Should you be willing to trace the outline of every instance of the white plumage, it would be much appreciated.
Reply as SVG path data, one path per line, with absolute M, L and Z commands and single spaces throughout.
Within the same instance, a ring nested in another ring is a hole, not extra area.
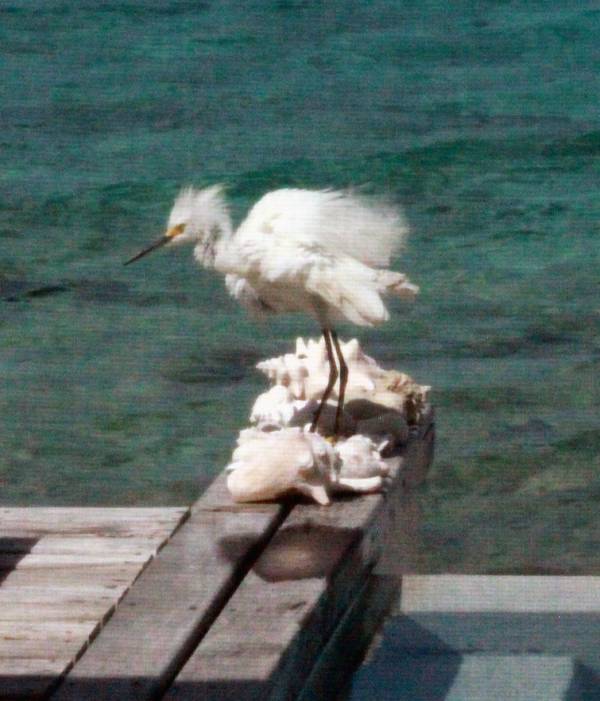
M 218 185 L 199 190 L 187 188 L 177 197 L 169 217 L 167 232 L 163 237 L 127 262 L 132 262 L 162 245 L 194 244 L 194 256 L 199 263 L 225 273 L 228 291 L 253 313 L 306 312 L 318 320 L 325 336 L 331 375 L 321 406 L 332 392 L 337 375 L 332 345 L 336 348 L 340 370 L 340 388 L 337 409 L 341 411 L 347 371 L 333 327 L 335 320 L 346 319 L 361 326 L 372 326 L 386 321 L 389 316 L 382 297 L 388 294 L 411 298 L 419 291 L 404 274 L 387 270 L 392 254 L 401 247 L 409 230 L 401 212 L 390 204 L 366 198 L 348 191 L 291 189 L 281 189 L 266 194 L 254 205 L 238 229 L 234 231 L 222 187 Z

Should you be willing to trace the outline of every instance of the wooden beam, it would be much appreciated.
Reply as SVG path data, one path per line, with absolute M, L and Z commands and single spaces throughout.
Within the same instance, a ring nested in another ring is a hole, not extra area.
M 178 675 L 165 697 L 167 701 L 217 700 L 291 699 L 300 692 L 310 672 L 342 618 L 359 595 L 381 555 L 386 533 L 393 524 L 396 500 L 404 491 L 406 483 L 419 481 L 430 460 L 434 433 L 425 426 L 413 443 L 424 443 L 423 449 L 412 445 L 394 466 L 392 485 L 387 494 L 378 494 L 338 500 L 327 508 L 307 504 L 295 508 L 254 565 L 220 615 Z
M 481 612 L 570 613 L 589 612 L 600 613 L 600 576 L 521 576 L 505 575 L 501 576 L 481 575 L 410 575 L 403 578 L 402 595 L 397 613 L 449 612 Z

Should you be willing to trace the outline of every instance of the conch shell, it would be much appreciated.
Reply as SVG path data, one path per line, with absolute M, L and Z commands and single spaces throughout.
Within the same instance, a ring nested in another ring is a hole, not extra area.
M 348 383 L 346 389 L 346 402 L 356 399 L 366 399 L 387 409 L 402 413 L 409 423 L 417 423 L 428 400 L 429 386 L 418 385 L 410 376 L 395 370 L 386 370 L 380 367 L 374 359 L 364 353 L 356 339 L 341 344 L 340 348 L 349 370 Z M 265 373 L 274 386 L 282 386 L 288 390 L 290 401 L 320 399 L 328 381 L 329 369 L 324 339 L 316 340 L 298 338 L 296 342 L 296 352 L 269 359 L 258 363 L 256 367 Z
M 332 445 L 319 434 L 293 427 L 267 432 L 254 428 L 243 430 L 238 439 L 238 446 L 233 454 L 232 462 L 227 466 L 227 486 L 235 502 L 250 502 L 270 500 L 292 493 L 298 493 L 311 498 L 321 505 L 329 505 L 331 494 L 341 491 L 350 491 L 366 493 L 382 490 L 390 469 L 379 453 L 380 447 L 367 437 L 358 435 Z
M 406 374 L 385 370 L 363 352 L 356 339 L 340 345 L 349 370 L 346 401 L 336 442 L 332 444 L 318 433 L 308 430 L 329 377 L 329 365 L 324 341 L 304 340 L 300 338 L 296 340 L 296 352 L 263 361 L 256 366 L 266 374 L 272 384 L 270 389 L 257 397 L 249 417 L 254 427 L 241 431 L 228 471 L 227 485 L 234 500 L 240 502 L 272 500 L 291 493 L 302 494 L 323 505 L 330 504 L 332 494 L 342 491 L 366 493 L 382 490 L 389 475 L 389 462 L 383 457 L 408 441 L 411 425 L 419 422 L 428 409 L 427 398 L 429 387 L 419 385 Z M 327 403 L 321 415 L 319 430 L 327 434 L 332 431 L 335 419 L 335 403 Z
M 229 473 L 227 480 L 227 486 L 235 501 L 241 502 L 271 500 L 286 494 L 295 492 L 310 497 L 320 504 L 325 505 L 330 503 L 327 486 L 340 463 L 330 444 L 317 433 L 304 432 L 299 428 L 284 428 L 277 431 L 265 432 L 255 429 L 248 429 L 241 432 L 232 462 L 226 469 Z

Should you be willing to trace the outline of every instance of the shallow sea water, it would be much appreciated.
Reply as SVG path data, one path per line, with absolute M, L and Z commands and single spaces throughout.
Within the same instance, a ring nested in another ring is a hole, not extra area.
M 368 353 L 432 386 L 438 433 L 436 459 L 428 482 L 419 492 L 423 571 L 600 573 L 599 299 L 600 129 L 600 11 L 594 2 L 504 1 L 474 3 L 331 1 L 326 7 L 306 1 L 252 2 L 77 2 L 8 0 L 0 5 L 1 102 L 0 239 L 0 317 L 1 357 L 0 487 L 2 504 L 172 504 L 192 501 L 228 460 L 236 436 L 265 381 L 253 368 L 258 359 L 290 350 L 296 336 L 317 332 L 310 319 L 281 318 L 257 327 L 227 296 L 219 277 L 195 268 L 189 252 L 159 253 L 128 269 L 121 263 L 161 231 L 174 195 L 183 184 L 226 183 L 237 220 L 264 191 L 287 185 L 313 187 L 359 185 L 403 203 L 413 230 L 408 248 L 395 265 L 423 287 L 415 305 L 391 302 L 392 321 L 378 330 L 340 328 L 342 337 L 358 336 Z

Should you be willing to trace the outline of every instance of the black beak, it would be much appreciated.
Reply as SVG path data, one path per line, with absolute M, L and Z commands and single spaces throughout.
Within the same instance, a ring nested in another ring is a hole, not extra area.
M 149 253 L 163 246 L 169 242 L 171 238 L 167 236 L 162 236 L 162 237 L 134 256 L 128 260 L 124 262 L 124 265 L 128 265 L 138 260 Z

